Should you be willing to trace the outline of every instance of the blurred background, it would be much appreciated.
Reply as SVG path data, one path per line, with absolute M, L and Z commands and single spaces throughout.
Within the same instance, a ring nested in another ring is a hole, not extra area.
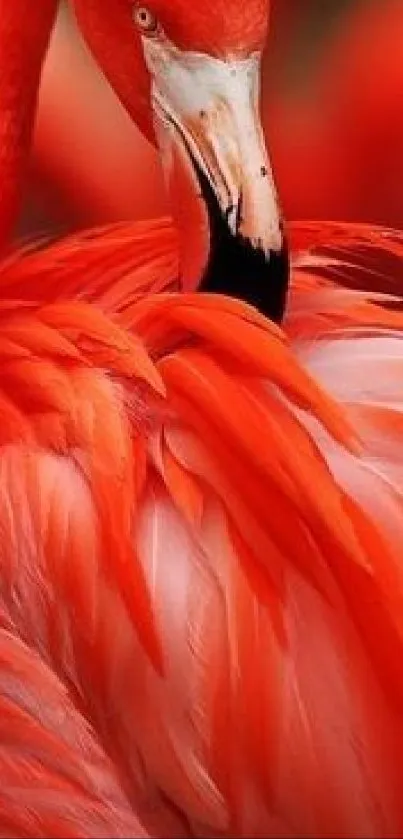
M 272 0 L 272 26 L 264 66 L 263 99 L 263 120 L 285 214 L 288 219 L 318 218 L 369 221 L 403 228 L 403 0 Z M 122 219 L 135 219 L 156 216 L 167 210 L 160 168 L 156 153 L 133 126 L 87 52 L 66 5 L 62 6 L 44 73 L 29 184 L 20 225 L 20 233 L 61 232 Z

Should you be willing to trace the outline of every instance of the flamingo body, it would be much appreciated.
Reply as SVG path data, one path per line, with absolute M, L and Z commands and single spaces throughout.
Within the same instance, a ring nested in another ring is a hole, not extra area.
M 290 231 L 296 254 L 284 330 L 244 301 L 217 294 L 182 292 L 184 232 L 165 221 L 117 227 L 10 256 L 1 263 L 0 348 L 0 527 L 1 537 L 0 640 L 0 776 L 0 823 L 2 832 L 16 836 L 304 836 L 400 836 L 403 828 L 401 782 L 403 737 L 401 511 L 401 337 L 403 325 L 394 277 L 403 257 L 400 234 L 343 225 L 303 226 Z M 228 235 L 244 235 L 266 261 L 268 284 L 273 254 L 255 234 L 260 224 L 244 196 L 261 196 L 274 241 L 282 231 L 269 170 L 263 167 L 260 183 L 236 133 L 228 105 L 230 184 L 241 212 L 228 225 Z M 130 53 L 132 14 L 120 4 L 111 32 L 125 40 L 121 56 L 108 50 L 122 98 L 129 96 L 125 61 L 145 67 L 143 55 Z M 182 148 L 170 137 L 175 173 L 190 196 L 196 179 Z M 203 266 L 209 217 L 196 192 L 197 257 Z M 161 51 L 149 46 L 148 63 L 172 53 L 180 70 L 189 70 L 189 56 L 162 39 Z M 203 80 L 218 79 L 225 57 L 212 54 L 196 61 Z M 152 124 L 147 104 L 152 78 L 143 75 L 136 104 L 142 127 Z M 185 108 L 182 115 L 188 144 L 204 141 Z M 103 3 L 85 0 L 86 26 L 93 25 Z M 224 47 L 239 42 L 239 26 L 225 29 Z M 262 161 L 261 137 L 250 120 L 256 160 Z M 217 207 L 225 207 L 226 191 L 212 178 Z M 158 39 L 153 7 L 143 20 Z M 249 32 L 253 50 L 262 27 L 257 12 L 257 27 Z M 93 33 L 106 46 L 109 32 L 98 28 Z M 245 81 L 245 64 L 231 65 Z M 237 154 L 248 170 L 244 180 Z
M 104 747 L 101 760 L 107 781 L 90 809 L 83 788 L 76 828 L 96 836 L 101 822 L 108 830 L 112 805 L 117 807 L 116 836 L 139 818 L 151 834 L 242 835 L 360 834 L 364 826 L 375 837 L 400 826 L 400 670 L 399 467 L 394 449 L 399 413 L 378 403 L 390 399 L 390 351 L 400 343 L 401 314 L 368 301 L 363 293 L 333 285 L 331 271 L 342 270 L 343 260 L 306 253 L 295 273 L 285 339 L 281 331 L 246 305 L 212 296 L 144 293 L 144 273 L 150 259 L 151 230 L 142 259 L 130 238 L 114 227 L 109 241 L 125 240 L 127 265 L 125 299 L 108 298 L 108 288 L 97 286 L 92 302 L 38 302 L 12 314 L 12 301 L 4 302 L 3 357 L 3 425 L 2 486 L 9 503 L 3 507 L 3 602 L 11 644 L 39 651 L 38 665 L 63 695 L 62 707 Z M 333 227 L 327 232 L 328 247 L 365 247 L 368 255 L 402 251 L 398 235 Z M 173 264 L 176 240 L 166 223 L 154 229 L 158 257 L 165 232 L 165 265 Z M 58 769 L 41 743 L 49 724 L 39 717 L 38 758 L 42 779 L 50 762 L 56 778 Z M 294 230 L 296 245 L 321 249 L 322 228 Z M 67 243 L 52 246 L 56 266 L 66 260 L 64 295 L 78 294 L 68 287 Z M 22 257 L 21 268 L 39 267 L 40 253 Z M 87 243 L 87 265 L 99 249 L 96 237 Z M 60 798 L 56 815 L 63 826 L 67 807 Z M 17 260 L 11 260 L 9 294 L 15 281 Z M 349 377 L 340 375 L 346 356 L 353 367 Z M 87 749 L 81 739 L 75 753 L 83 760 Z M 96 294 L 106 311 L 106 316 L 93 307 Z M 45 256 L 51 278 L 52 247 Z M 89 780 L 95 776 L 90 745 Z M 315 277 L 318 263 L 329 279 Z M 41 835 L 50 835 L 44 815 Z M 106 265 L 106 233 L 101 240 Z M 373 376 L 375 349 L 379 375 Z M 113 328 L 112 315 L 125 325 Z M 144 573 L 150 600 L 141 585 Z M 319 385 L 304 370 L 309 367 Z

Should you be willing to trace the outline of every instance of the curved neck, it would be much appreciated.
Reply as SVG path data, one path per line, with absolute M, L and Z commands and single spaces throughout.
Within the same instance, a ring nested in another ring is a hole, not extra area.
M 30 146 L 42 64 L 46 51 L 59 0 L 0 0 L 0 251 L 8 244 L 18 213 L 21 190 Z

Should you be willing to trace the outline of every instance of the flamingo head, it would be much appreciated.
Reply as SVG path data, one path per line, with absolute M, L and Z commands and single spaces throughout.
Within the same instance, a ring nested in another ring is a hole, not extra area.
M 266 40 L 270 0 L 199 0 L 195 3 L 180 0 L 74 0 L 77 17 L 83 33 L 109 80 L 143 133 L 159 147 L 180 237 L 181 272 L 180 281 L 185 291 L 197 288 L 238 296 L 255 305 L 275 320 L 281 319 L 284 309 L 288 279 L 288 258 L 275 186 L 259 114 L 261 54 Z

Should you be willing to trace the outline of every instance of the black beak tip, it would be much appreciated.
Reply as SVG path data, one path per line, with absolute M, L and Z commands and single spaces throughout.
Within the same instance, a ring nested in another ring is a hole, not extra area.
M 200 290 L 224 294 L 243 300 L 256 308 L 263 314 L 274 322 L 281 323 L 285 312 L 289 282 L 290 268 L 289 252 L 286 240 L 284 240 L 282 249 L 278 252 L 273 250 L 267 253 L 240 235 L 232 235 L 227 232 L 225 236 L 221 236 L 219 242 L 213 242 L 208 265 L 200 286 Z
M 285 312 L 289 282 L 290 266 L 288 246 L 285 237 L 280 251 L 272 250 L 268 253 L 249 239 L 238 233 L 233 233 L 229 225 L 228 213 L 237 209 L 231 205 L 227 214 L 222 213 L 210 184 L 198 165 L 194 163 L 208 211 L 210 226 L 210 249 L 208 263 L 199 287 L 201 291 L 220 293 L 243 300 L 256 308 L 268 318 L 278 323 L 282 321 Z
M 247 280 L 247 289 L 239 288 L 239 296 L 254 306 L 267 317 L 277 323 L 281 323 L 285 313 L 289 283 L 290 271 L 290 262 L 288 245 L 284 238 L 282 249 L 278 252 L 272 250 L 267 254 L 260 250 L 256 251 L 250 243 L 248 244 L 251 251 L 250 256 Z

